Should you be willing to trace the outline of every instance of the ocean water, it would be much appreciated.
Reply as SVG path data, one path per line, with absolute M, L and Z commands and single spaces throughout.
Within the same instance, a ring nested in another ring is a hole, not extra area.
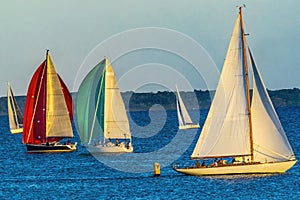
M 13 135 L 9 132 L 7 116 L 0 116 L 0 199 L 267 199 L 300 199 L 300 171 L 299 162 L 291 169 L 284 174 L 264 175 L 218 176 L 209 176 L 203 177 L 187 176 L 173 171 L 172 167 L 174 163 L 181 165 L 193 165 L 189 158 L 200 132 L 195 130 L 177 131 L 177 122 L 176 111 L 152 111 L 150 112 L 130 112 L 130 122 L 132 129 L 134 153 L 130 154 L 104 155 L 92 155 L 85 149 L 79 145 L 77 151 L 72 153 L 50 154 L 27 154 L 24 146 L 21 142 L 21 134 Z M 285 107 L 276 109 L 298 161 L 300 150 L 300 107 Z M 156 161 L 161 164 L 161 177 L 153 177 L 153 165 Z M 200 122 L 202 127 L 208 110 L 201 111 Z M 198 112 L 192 111 L 192 119 L 200 118 Z M 80 142 L 75 129 L 75 137 L 72 142 Z

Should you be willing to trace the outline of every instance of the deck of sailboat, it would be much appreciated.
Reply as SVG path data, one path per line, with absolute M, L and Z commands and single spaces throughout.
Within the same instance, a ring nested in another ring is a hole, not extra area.
M 247 163 L 229 164 L 225 164 L 217 166 L 203 167 L 179 168 L 174 167 L 174 170 L 181 173 L 189 175 L 201 176 L 210 175 L 222 175 L 243 174 L 266 174 L 283 173 L 292 167 L 297 161 L 295 160 L 291 160 L 287 161 L 277 162 L 261 163 L 257 162 L 253 163 Z

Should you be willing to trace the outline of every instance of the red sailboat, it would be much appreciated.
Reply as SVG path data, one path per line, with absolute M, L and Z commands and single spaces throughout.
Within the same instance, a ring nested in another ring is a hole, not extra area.
M 48 50 L 47 49 L 46 58 L 37 69 L 32 78 L 28 88 L 24 114 L 23 143 L 26 144 L 28 152 L 46 153 L 57 152 L 71 152 L 76 150 L 77 143 L 73 144 L 70 144 L 70 138 L 74 137 L 73 134 L 72 127 L 73 107 L 72 98 L 66 86 L 56 71 Z M 63 144 L 58 141 L 68 138 L 68 141 Z

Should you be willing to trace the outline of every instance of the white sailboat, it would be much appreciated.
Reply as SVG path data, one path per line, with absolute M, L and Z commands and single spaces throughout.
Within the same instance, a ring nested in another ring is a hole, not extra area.
M 283 173 L 292 167 L 296 162 L 294 154 L 270 99 L 265 86 L 249 49 L 250 62 L 252 66 L 253 82 L 253 89 L 252 102 L 250 106 L 250 96 L 248 76 L 247 49 L 242 14 L 242 10 L 240 7 L 239 12 L 231 38 L 219 83 L 209 112 L 207 118 L 200 136 L 192 154 L 191 159 L 197 160 L 196 166 L 191 168 L 183 168 L 173 167 L 178 172 L 190 175 L 213 175 L 236 174 L 277 173 Z M 199 159 L 209 162 L 211 158 L 216 160 L 210 165 L 199 166 Z M 232 159 L 229 164 L 229 158 Z
M 77 120 L 80 138 L 83 145 L 87 147 L 90 152 L 109 153 L 121 153 L 132 152 L 133 148 L 131 142 L 131 134 L 128 120 L 124 104 L 113 69 L 108 59 L 105 58 L 91 70 L 81 83 L 77 95 L 76 106 Z
M 177 94 L 176 99 L 177 112 L 179 127 L 180 130 L 193 129 L 195 129 L 200 128 L 199 124 L 193 124 L 193 123 L 189 115 L 182 99 L 179 92 L 177 85 L 176 86 L 176 90 Z
M 8 92 L 7 96 L 8 114 L 10 130 L 12 134 L 21 133 L 23 132 L 23 116 L 21 111 L 17 103 L 13 93 L 12 88 L 9 82 L 8 83 Z

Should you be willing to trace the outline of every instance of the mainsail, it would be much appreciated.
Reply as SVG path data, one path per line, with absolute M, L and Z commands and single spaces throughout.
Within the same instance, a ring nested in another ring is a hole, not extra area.
M 261 162 L 269 162 L 282 161 L 291 159 L 294 155 L 291 147 L 282 126 L 276 113 L 266 89 L 265 85 L 262 79 L 259 71 L 256 65 L 250 49 L 249 50 L 250 59 L 253 73 L 253 92 L 251 108 L 252 114 L 253 135 L 254 149 L 254 160 Z
M 179 124 L 180 125 L 192 124 L 193 123 L 189 115 L 182 99 L 179 92 L 177 85 L 176 84 L 177 98 L 177 112 L 178 116 Z
M 20 109 L 17 103 L 12 90 L 10 83 L 8 83 L 8 92 L 7 97 L 8 113 L 10 129 L 12 133 L 16 133 L 18 132 L 14 132 L 17 131 L 19 128 L 18 134 L 19 133 L 22 132 L 22 129 L 21 129 L 20 128 L 23 126 L 23 117 Z
M 179 126 L 183 126 L 184 125 L 183 120 L 181 116 L 180 109 L 178 101 L 176 101 L 177 113 Z
M 80 139 L 83 144 L 87 143 L 90 144 L 92 140 L 99 140 L 103 142 L 107 139 L 112 138 L 127 139 L 131 139 L 129 124 L 124 104 L 120 92 L 114 72 L 107 58 L 105 58 L 91 70 L 82 82 L 77 93 L 76 108 L 77 117 Z
M 70 93 L 60 77 L 56 72 L 49 53 L 47 54 L 46 60 L 42 62 L 34 74 L 28 88 L 26 101 L 24 114 L 23 143 L 28 144 L 38 144 L 48 142 L 55 142 L 60 140 L 65 137 L 73 137 L 73 134 L 71 126 L 72 117 L 73 113 L 72 100 Z
M 243 52 L 242 32 L 241 28 L 240 13 L 236 20 L 235 25 L 220 78 L 212 104 L 198 141 L 191 157 L 195 159 L 200 158 L 227 157 L 238 155 L 247 155 L 251 154 L 250 150 L 249 131 L 249 124 L 245 83 Z

